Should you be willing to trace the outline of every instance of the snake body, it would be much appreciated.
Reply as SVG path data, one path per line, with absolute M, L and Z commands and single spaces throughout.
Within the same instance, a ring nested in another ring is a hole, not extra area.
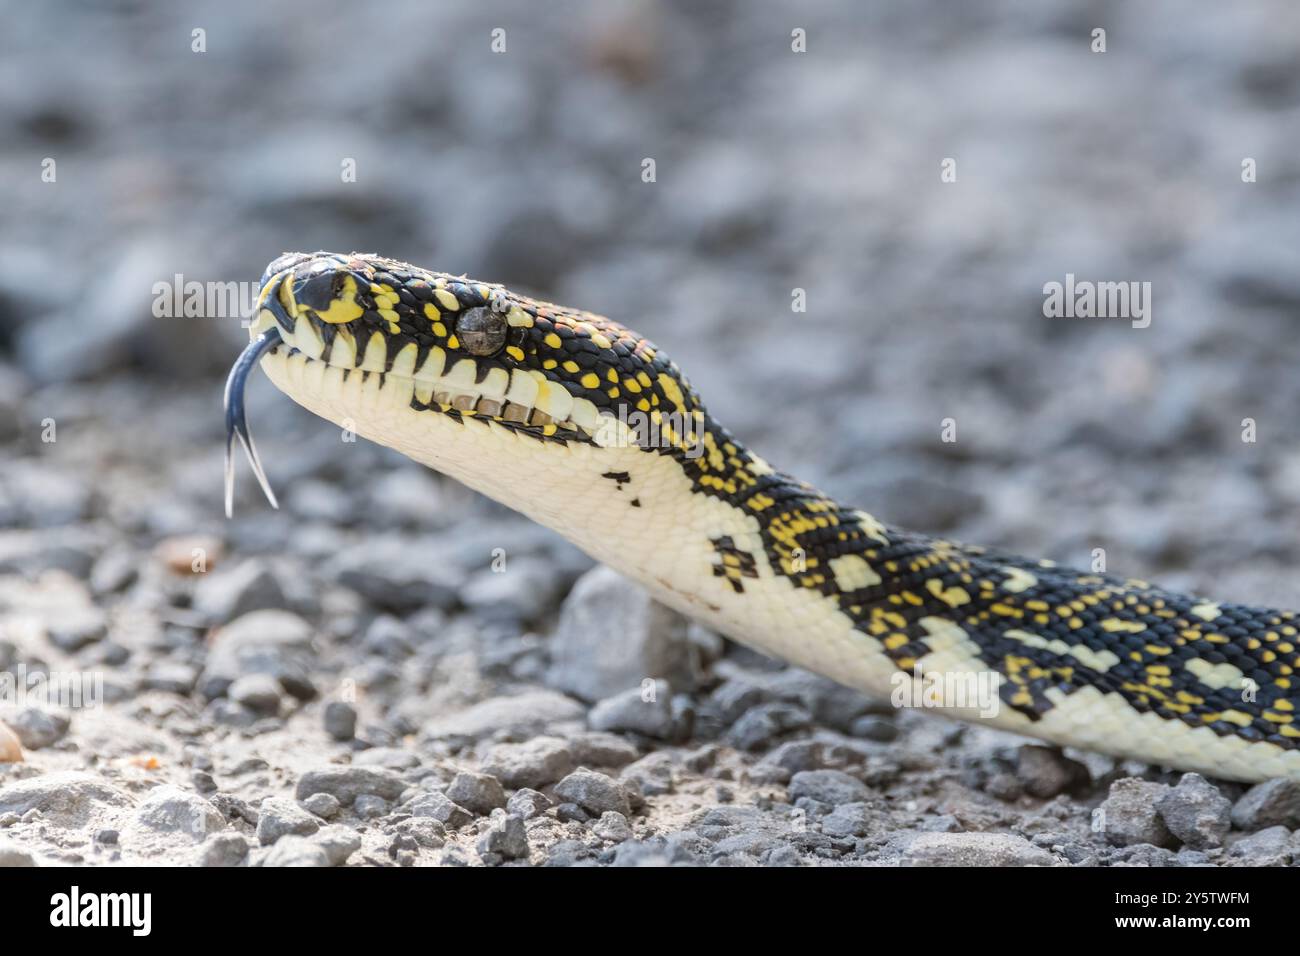
M 426 464 L 556 530 L 593 556 L 641 583 L 659 600 L 746 644 L 878 697 L 933 702 L 945 713 L 1065 745 L 1239 781 L 1300 776 L 1300 744 L 1293 670 L 1300 665 L 1296 613 L 1216 602 L 1164 591 L 1145 582 L 1083 572 L 895 528 L 769 466 L 714 420 L 677 366 L 650 342 L 611 319 L 530 299 L 501 287 L 370 255 L 316 253 L 283 255 L 266 270 L 250 334 L 263 339 L 262 370 L 293 400 L 326 419 Z M 951 692 L 964 686 L 989 690 L 991 699 Z

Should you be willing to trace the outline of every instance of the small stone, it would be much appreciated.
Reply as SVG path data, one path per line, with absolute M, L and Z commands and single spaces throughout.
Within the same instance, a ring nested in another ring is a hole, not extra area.
M 314 834 L 319 828 L 319 824 L 312 814 L 297 804 L 285 798 L 275 797 L 268 797 L 261 802 L 256 832 L 260 845 L 267 846 L 273 844 L 284 836 L 291 834 L 303 836 Z
M 544 787 L 555 782 L 574 770 L 577 765 L 568 744 L 560 738 L 541 736 L 522 743 L 498 745 L 491 750 L 483 764 L 483 771 L 499 779 L 502 784 L 511 789 Z
M 927 833 L 918 834 L 903 853 L 900 862 L 904 866 L 991 866 L 996 867 L 1051 866 L 1056 864 L 1054 856 L 1017 835 L 984 832 L 964 833 Z
M 627 819 L 623 814 L 616 811 L 605 811 L 592 827 L 594 834 L 604 840 L 615 842 L 621 842 L 632 838 L 633 834 Z
M 194 771 L 191 775 L 191 781 L 198 792 L 205 795 L 209 795 L 217 792 L 219 788 L 213 776 L 206 771 Z
M 345 742 L 352 740 L 355 736 L 358 716 L 354 707 L 350 704 L 340 701 L 330 701 L 324 709 L 324 726 L 327 734 L 336 741 Z
M 595 816 L 611 810 L 621 812 L 626 817 L 632 814 L 626 790 L 616 781 L 605 775 L 581 767 L 567 776 L 554 787 L 558 799 L 576 804 Z
M 163 784 L 150 791 L 136 810 L 135 817 L 140 825 L 152 830 L 165 833 L 186 833 L 196 842 L 201 842 L 210 834 L 226 829 L 226 821 L 216 807 L 204 798 L 170 784 Z
M 424 725 L 424 733 L 431 739 L 461 739 L 473 741 L 500 733 L 506 733 L 518 739 L 543 733 L 553 725 L 582 720 L 586 710 L 576 701 L 552 691 L 540 690 L 522 693 L 514 696 L 490 698 L 457 713 L 434 718 Z
M 666 679 L 681 689 L 693 688 L 699 668 L 698 650 L 688 638 L 689 622 L 684 616 L 652 599 L 646 590 L 606 566 L 600 565 L 581 576 L 562 605 L 559 621 L 550 642 L 552 665 L 547 675 L 547 684 L 591 702 L 619 696 L 629 688 L 636 690 L 646 676 Z
M 1221 846 L 1230 828 L 1232 804 L 1218 789 L 1196 773 L 1188 773 L 1183 775 L 1176 786 L 1156 799 L 1155 808 L 1171 833 L 1188 847 L 1203 850 Z
M 227 692 L 229 699 L 260 715 L 278 715 L 281 707 L 282 692 L 279 682 L 269 674 L 260 673 L 241 676 L 231 684 Z
M 1279 825 L 1292 829 L 1300 828 L 1300 781 L 1284 778 L 1275 778 L 1252 786 L 1234 805 L 1231 812 L 1231 822 L 1236 828 L 1247 831 L 1256 831 Z
M 1068 758 L 1057 748 L 1038 745 L 1024 745 L 1019 748 L 1017 759 L 1017 776 L 1027 794 L 1042 799 L 1047 799 L 1086 785 L 1090 780 L 1090 775 L 1084 765 Z
M 390 771 L 375 768 L 359 767 L 330 766 L 303 774 L 295 787 L 295 798 L 300 802 L 316 793 L 327 793 L 336 798 L 343 806 L 351 806 L 361 794 L 373 794 L 388 800 L 397 800 L 407 786 L 400 776 Z
M 266 562 L 255 557 L 233 567 L 207 572 L 201 575 L 194 592 L 193 609 L 212 623 L 223 624 L 253 611 L 285 608 L 288 602 L 278 577 Z
M 203 844 L 199 853 L 199 865 L 203 867 L 232 867 L 240 865 L 247 857 L 249 852 L 249 844 L 245 837 L 237 833 L 226 833 L 214 834 Z
M 658 751 L 647 755 L 624 768 L 619 776 L 622 781 L 634 781 L 643 795 L 659 795 L 672 793 L 674 789 L 674 771 L 672 754 L 662 751 Z
M 125 550 L 113 550 L 102 555 L 95 563 L 90 572 L 89 583 L 91 589 L 98 597 L 119 592 L 130 586 L 137 580 L 139 572 L 139 559 Z
M 1242 859 L 1253 866 L 1278 866 L 1287 865 L 1291 860 L 1293 853 L 1292 834 L 1285 826 L 1275 825 L 1252 833 L 1239 839 L 1230 846 L 1229 853 L 1232 857 Z
M 643 688 L 635 687 L 599 701 L 588 714 L 588 724 L 593 730 L 602 731 L 631 732 L 662 740 L 683 740 L 689 733 L 689 728 L 680 723 L 669 686 L 665 681 L 656 681 L 653 694 L 647 694 Z
M 107 846 L 117 845 L 120 838 L 120 833 L 117 829 L 104 828 L 96 831 L 93 838 L 95 843 Z
M 555 809 L 556 813 L 556 819 L 562 822 L 575 822 L 582 823 L 586 822 L 590 819 L 590 815 L 581 807 L 577 803 L 565 802 L 557 805 Z
M 491 865 L 502 860 L 527 859 L 529 855 L 529 848 L 527 832 L 522 818 L 506 813 L 493 814 L 489 826 L 479 838 L 476 844 L 476 850 L 485 863 Z
M 635 761 L 640 753 L 637 747 L 626 739 L 615 734 L 597 731 L 571 734 L 566 741 L 578 766 L 618 768 Z
M 277 841 L 262 863 L 266 867 L 310 867 L 323 868 L 331 866 L 328 852 L 323 848 L 306 837 L 298 835 L 288 835 Z
M 36 867 L 38 864 L 33 854 L 9 840 L 0 840 L 0 868 Z
M 173 574 L 188 576 L 208 573 L 217 566 L 224 554 L 224 546 L 221 540 L 213 537 L 200 535 L 184 535 L 165 538 L 158 542 L 153 555 Z
M 361 836 L 349 827 L 337 824 L 324 827 L 312 838 L 313 842 L 325 852 L 330 866 L 343 866 L 352 854 L 360 850 L 362 843 Z
M 14 712 L 5 713 L 4 722 L 17 736 L 22 746 L 28 750 L 35 751 L 51 746 L 64 738 L 70 728 L 70 719 L 66 714 L 34 706 L 28 706 Z
M 897 724 L 891 719 L 878 715 L 867 714 L 856 718 L 852 721 L 849 732 L 853 737 L 884 743 L 892 742 L 899 736 L 899 730 Z
M 551 807 L 552 801 L 543 794 L 535 790 L 525 788 L 519 790 L 512 794 L 507 802 L 506 809 L 509 814 L 518 816 L 526 821 L 544 813 Z
M 859 780 L 842 771 L 830 769 L 802 771 L 794 775 L 789 783 L 789 793 L 792 800 L 808 798 L 833 806 L 839 806 L 844 804 L 869 802 L 872 793 L 867 786 Z
M 727 741 L 740 750 L 756 751 L 774 744 L 777 738 L 784 734 L 809 727 L 812 721 L 811 715 L 800 706 L 778 701 L 758 705 L 749 709 L 733 724 L 727 735 Z
M 403 810 L 416 817 L 427 817 L 438 821 L 448 829 L 458 829 L 470 823 L 475 819 L 473 814 L 456 804 L 445 795 L 437 792 L 430 792 L 419 795 L 403 806 Z
M 377 819 L 386 815 L 389 811 L 389 802 L 374 794 L 361 794 L 355 800 L 353 806 L 354 813 L 362 819 Z
M 192 666 L 182 662 L 163 660 L 153 663 L 146 672 L 143 683 L 147 689 L 187 696 L 194 690 L 198 677 L 198 671 Z
M 877 825 L 878 816 L 867 803 L 847 803 L 839 806 L 820 820 L 822 832 L 830 836 L 845 837 L 862 837 L 871 834 Z
M 1149 782 L 1133 777 L 1127 777 L 1116 781 L 1111 785 L 1107 799 L 1098 807 L 1099 819 L 1107 841 L 1114 846 L 1129 846 L 1148 842 L 1155 846 L 1171 846 L 1175 841 L 1156 808 L 1156 803 L 1171 789 L 1165 785 Z
M 102 613 L 95 609 L 88 609 L 84 612 L 64 615 L 48 624 L 46 629 L 48 638 L 52 644 L 67 653 L 74 653 L 89 645 L 102 640 L 107 634 L 107 623 Z
M 314 793 L 302 802 L 304 809 L 321 819 L 326 820 L 334 819 L 339 813 L 341 809 L 341 804 L 334 796 L 328 793 Z
M 506 797 L 501 782 L 489 774 L 461 771 L 456 776 L 446 790 L 446 796 L 455 803 L 479 815 L 487 815 L 494 809 L 506 807 Z

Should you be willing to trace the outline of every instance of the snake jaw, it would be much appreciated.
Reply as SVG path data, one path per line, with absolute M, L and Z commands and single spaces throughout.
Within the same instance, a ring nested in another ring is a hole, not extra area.
M 231 370 L 226 384 L 224 398 L 226 425 L 225 470 L 224 478 L 225 510 L 228 519 L 233 516 L 234 465 L 233 446 L 237 437 L 244 450 L 253 472 L 272 507 L 278 510 L 278 503 L 257 453 L 247 424 L 244 391 L 249 374 L 262 356 L 283 342 L 279 327 L 272 326 L 252 341 L 239 356 Z

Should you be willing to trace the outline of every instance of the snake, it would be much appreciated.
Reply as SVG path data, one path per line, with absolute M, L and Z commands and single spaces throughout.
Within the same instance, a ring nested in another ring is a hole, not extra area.
M 258 366 L 287 397 L 322 418 L 421 463 L 552 529 L 672 607 L 728 638 L 869 695 L 1067 747 L 1238 782 L 1300 777 L 1298 613 L 1236 604 L 1171 592 L 1143 580 L 1085 571 L 895 527 L 864 510 L 845 505 L 768 464 L 713 417 L 678 366 L 651 341 L 610 318 L 530 298 L 500 285 L 429 270 L 374 254 L 285 253 L 266 267 L 248 324 L 250 342 L 233 367 L 226 390 L 226 510 L 231 513 L 234 442 L 239 441 L 272 505 L 276 503 L 248 430 L 243 392 L 252 369 Z

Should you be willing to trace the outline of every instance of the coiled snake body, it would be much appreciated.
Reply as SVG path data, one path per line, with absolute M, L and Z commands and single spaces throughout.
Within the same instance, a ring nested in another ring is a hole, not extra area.
M 894 528 L 766 465 L 712 418 L 676 366 L 650 342 L 610 319 L 533 300 L 492 285 L 373 256 L 318 253 L 282 255 L 266 270 L 251 338 L 227 392 L 231 430 L 251 447 L 243 420 L 242 381 L 255 361 L 290 398 L 335 423 L 406 454 L 555 529 L 593 556 L 640 582 L 661 600 L 730 637 L 879 697 L 929 687 L 946 712 L 1054 742 L 1230 779 L 1300 778 L 1300 729 L 1295 722 L 1294 668 L 1300 666 L 1295 613 L 1204 600 L 1167 592 L 1140 581 L 1084 573 Z M 947 695 L 956 678 L 986 678 L 991 700 Z

